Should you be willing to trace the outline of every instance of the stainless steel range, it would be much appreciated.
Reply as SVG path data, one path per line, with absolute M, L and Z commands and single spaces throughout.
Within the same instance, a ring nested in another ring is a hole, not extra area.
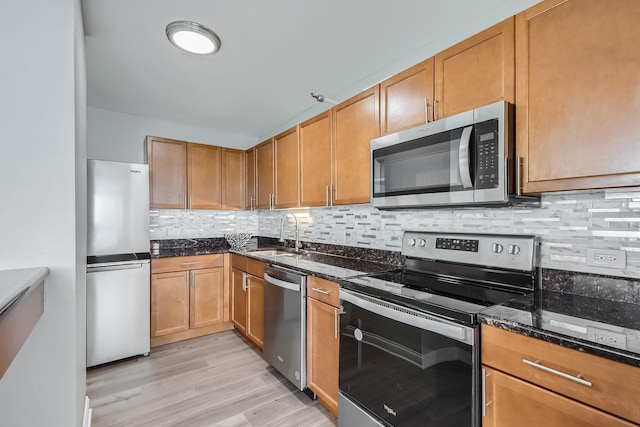
M 534 291 L 538 276 L 535 264 L 537 244 L 534 236 L 439 233 L 406 231 L 404 235 L 402 253 L 406 258 L 403 270 L 349 280 L 340 292 L 342 310 L 339 372 L 339 426 L 373 426 L 480 427 L 480 399 L 479 328 L 476 315 L 485 308 Z

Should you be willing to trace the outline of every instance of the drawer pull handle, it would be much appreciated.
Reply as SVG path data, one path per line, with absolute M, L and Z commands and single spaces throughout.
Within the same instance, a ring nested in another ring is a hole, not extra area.
M 548 367 L 541 364 L 539 359 L 534 362 L 526 359 L 521 360 L 526 364 L 535 368 L 540 369 L 544 371 L 561 377 L 578 383 L 586 386 L 591 387 L 592 386 L 592 382 L 583 379 L 582 375 L 574 376 L 565 373 Z
M 181 266 L 182 265 L 183 266 L 192 265 L 196 265 L 201 263 L 199 262 L 182 262 Z
M 312 290 L 320 293 L 325 295 L 329 295 L 330 293 L 331 292 L 320 288 L 318 288 L 312 287 Z

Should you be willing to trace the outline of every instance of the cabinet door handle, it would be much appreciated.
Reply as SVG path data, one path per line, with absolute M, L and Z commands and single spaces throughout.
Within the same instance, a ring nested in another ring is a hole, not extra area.
M 437 101 L 434 97 L 433 106 L 433 113 L 434 121 L 437 120 L 438 120 L 437 115 Z
M 339 315 L 339 311 L 338 309 L 334 309 L 334 338 L 337 339 L 338 339 L 339 333 L 339 323 L 338 319 Z
M 533 367 L 544 371 L 561 377 L 578 383 L 586 386 L 591 387 L 593 383 L 584 379 L 583 379 L 582 375 L 574 376 L 565 373 L 543 365 L 540 362 L 540 360 L 536 360 L 535 362 L 525 359 L 522 359 L 523 363 Z
M 329 202 L 330 202 L 329 206 L 333 206 L 334 192 L 334 187 L 335 186 L 331 185 L 329 187 Z
M 486 380 L 489 375 L 483 367 L 482 369 L 482 391 L 481 389 L 482 397 L 482 417 L 486 417 L 486 408 L 492 403 L 491 401 L 487 402 L 486 399 Z
M 246 273 L 243 272 L 242 277 L 242 290 L 246 292 L 247 288 L 247 277 Z
M 254 200 L 253 196 L 250 196 L 250 210 L 254 210 L 253 203 L 254 205 Z
M 428 97 L 425 97 L 424 100 L 425 121 L 425 123 L 429 123 L 429 119 L 428 112 L 429 101 Z
M 325 295 L 329 295 L 330 293 L 331 292 L 320 288 L 311 287 L 313 288 L 310 288 L 314 291 L 318 292 Z
M 325 206 L 329 206 L 329 185 L 325 186 Z
M 522 175 L 522 159 L 520 156 L 516 156 L 515 161 L 516 162 L 515 169 L 515 181 L 516 190 L 515 188 L 516 196 L 520 196 L 522 195 L 521 190 L 522 178 L 521 173 Z
M 194 262 L 182 262 L 181 264 L 182 266 L 195 265 L 200 264 L 200 262 L 198 261 Z

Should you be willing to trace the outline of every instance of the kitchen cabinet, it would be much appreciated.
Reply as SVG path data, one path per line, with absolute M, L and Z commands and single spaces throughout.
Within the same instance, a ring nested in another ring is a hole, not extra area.
M 637 48 L 640 44 L 640 33 L 637 29 L 637 23 L 640 19 L 640 2 L 633 0 L 619 0 L 614 3 L 595 0 L 546 0 L 516 15 L 516 130 L 517 154 L 522 157 L 523 173 L 523 191 L 529 193 L 600 188 L 636 185 L 640 182 L 640 154 L 635 136 L 640 132 L 640 122 L 636 118 L 636 112 L 640 110 L 640 73 L 640 56 Z
M 171 209 L 186 208 L 187 182 L 187 142 L 151 136 L 147 136 L 147 161 L 149 165 L 150 183 L 150 208 L 166 208 Z
M 513 104 L 515 100 L 515 73 L 514 69 L 515 53 L 514 18 L 511 17 L 435 55 L 435 93 L 436 105 L 434 109 L 437 119 L 453 115 L 502 100 Z
M 187 148 L 188 197 L 187 206 L 191 209 L 221 209 L 221 147 L 200 144 L 188 143 Z
M 242 209 L 244 187 L 243 152 L 239 150 L 156 137 L 147 136 L 147 157 L 150 173 L 150 208 L 192 209 Z
M 228 285 L 224 272 L 224 254 L 207 255 L 153 259 L 151 266 L 151 345 L 156 346 L 233 328 L 229 318 Z
M 376 85 L 333 108 L 333 192 L 332 196 L 333 204 L 343 204 L 370 203 L 370 140 L 379 136 L 380 132 L 379 119 L 379 85 Z
M 380 116 L 381 134 L 384 135 L 423 124 L 434 119 L 432 109 L 434 97 L 434 58 L 430 58 L 380 83 Z
M 332 113 L 330 109 L 300 124 L 300 206 L 330 206 L 330 201 L 332 162 L 332 140 L 331 136 L 332 124 Z
M 244 208 L 245 169 L 245 155 L 244 151 L 240 150 L 226 148 L 222 148 L 222 209 L 229 210 L 238 210 Z
M 273 141 L 274 145 L 275 167 L 274 173 L 275 181 L 273 208 L 287 208 L 300 206 L 299 201 L 299 150 L 298 127 L 296 126 L 274 137 Z
M 485 393 L 483 427 L 497 427 L 514 425 L 523 426 L 630 426 L 640 422 L 640 408 L 637 404 L 637 397 L 640 392 L 640 368 L 578 351 L 540 340 L 482 324 L 481 339 L 481 359 L 484 371 Z
M 255 193 L 256 175 L 255 148 L 250 149 L 245 151 L 245 208 L 252 210 L 256 208 L 256 191 Z
M 307 286 L 307 377 L 308 387 L 317 394 L 318 400 L 332 413 L 337 416 L 338 408 L 339 349 L 340 319 L 339 284 L 316 277 L 309 276 Z
M 261 209 L 273 209 L 274 187 L 274 146 L 273 139 L 269 139 L 255 147 L 256 177 L 255 189 L 256 199 L 256 208 Z
M 264 282 L 263 277 L 265 263 L 240 255 L 232 254 L 231 265 L 231 280 L 232 302 L 231 319 L 237 331 L 241 333 L 262 350 L 264 335 Z

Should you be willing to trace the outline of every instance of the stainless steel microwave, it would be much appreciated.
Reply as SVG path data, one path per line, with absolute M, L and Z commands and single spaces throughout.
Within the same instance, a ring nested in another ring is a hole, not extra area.
M 514 105 L 501 101 L 489 105 L 371 140 L 371 205 L 382 209 L 453 206 L 500 206 L 517 205 L 538 206 L 540 199 L 536 196 L 520 196 L 516 190 L 519 186 L 519 163 L 514 160 Z

